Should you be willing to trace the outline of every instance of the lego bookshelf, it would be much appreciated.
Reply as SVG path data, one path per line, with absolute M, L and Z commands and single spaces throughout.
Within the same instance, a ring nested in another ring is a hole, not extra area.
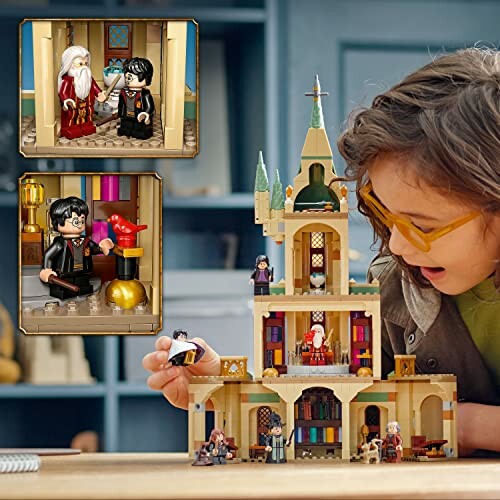
M 339 451 L 342 447 L 342 421 L 341 402 L 334 395 L 332 391 L 324 388 L 313 388 L 311 389 L 306 389 L 295 403 L 294 407 L 295 425 L 295 443 L 296 457 L 307 456 L 312 448 L 323 448 L 326 456 L 339 456 Z
M 366 317 L 362 312 L 354 311 L 350 313 L 351 343 L 351 349 L 352 357 L 350 365 L 350 372 L 355 374 L 360 367 L 367 367 L 372 368 L 372 357 L 371 353 L 373 353 L 372 340 L 372 322 L 371 317 Z
M 286 373 L 286 364 L 285 327 L 285 315 L 281 312 L 270 313 L 270 317 L 263 319 L 264 323 L 263 334 L 265 338 L 263 339 L 264 355 L 264 368 L 270 368 L 274 367 L 281 374 Z

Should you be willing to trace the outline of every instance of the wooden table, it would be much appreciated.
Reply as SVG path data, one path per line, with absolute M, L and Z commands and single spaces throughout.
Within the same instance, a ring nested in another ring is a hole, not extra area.
M 259 463 L 240 463 L 223 466 L 193 467 L 185 454 L 88 454 L 77 456 L 55 457 L 42 457 L 42 469 L 37 473 L 11 474 L 0 475 L 0 499 L 24 498 L 43 499 L 147 499 L 168 498 L 191 499 L 304 498 L 317 500 L 327 498 L 364 498 L 369 499 L 416 498 L 435 499 L 454 498 L 500 498 L 500 460 L 460 460 L 451 462 L 386 464 L 368 465 L 357 463 L 343 463 L 333 460 L 309 460 L 278 465 Z

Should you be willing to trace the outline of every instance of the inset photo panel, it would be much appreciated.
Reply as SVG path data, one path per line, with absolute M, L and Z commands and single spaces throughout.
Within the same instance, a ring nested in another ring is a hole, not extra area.
M 20 109 L 19 151 L 26 157 L 193 157 L 198 153 L 198 25 L 193 19 L 53 19 L 28 19 L 20 23 Z
M 19 180 L 19 328 L 26 334 L 155 334 L 161 329 L 162 295 L 162 180 L 156 173 L 118 174 L 100 174 L 26 173 Z

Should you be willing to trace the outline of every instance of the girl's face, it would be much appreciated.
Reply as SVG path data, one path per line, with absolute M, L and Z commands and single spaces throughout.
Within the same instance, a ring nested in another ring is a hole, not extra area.
M 485 226 L 485 218 L 479 216 L 431 243 L 430 252 L 423 252 L 411 244 L 394 225 L 388 245 L 392 253 L 402 257 L 406 263 L 420 268 L 422 274 L 437 290 L 449 295 L 456 295 L 468 290 L 484 280 L 495 271 L 497 261 L 500 255 L 500 216 L 491 216 Z M 473 207 L 465 205 L 456 199 L 446 196 L 437 190 L 418 183 L 413 173 L 418 170 L 409 164 L 411 160 L 403 159 L 396 155 L 386 154 L 378 157 L 368 171 L 375 195 L 391 213 L 406 218 L 425 232 L 443 227 L 473 211 Z

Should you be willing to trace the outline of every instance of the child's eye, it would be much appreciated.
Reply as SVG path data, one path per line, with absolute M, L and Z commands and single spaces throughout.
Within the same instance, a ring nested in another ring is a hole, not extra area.
M 434 228 L 427 227 L 423 226 L 421 226 L 414 224 L 415 227 L 424 233 L 428 233 L 432 231 L 433 231 Z

